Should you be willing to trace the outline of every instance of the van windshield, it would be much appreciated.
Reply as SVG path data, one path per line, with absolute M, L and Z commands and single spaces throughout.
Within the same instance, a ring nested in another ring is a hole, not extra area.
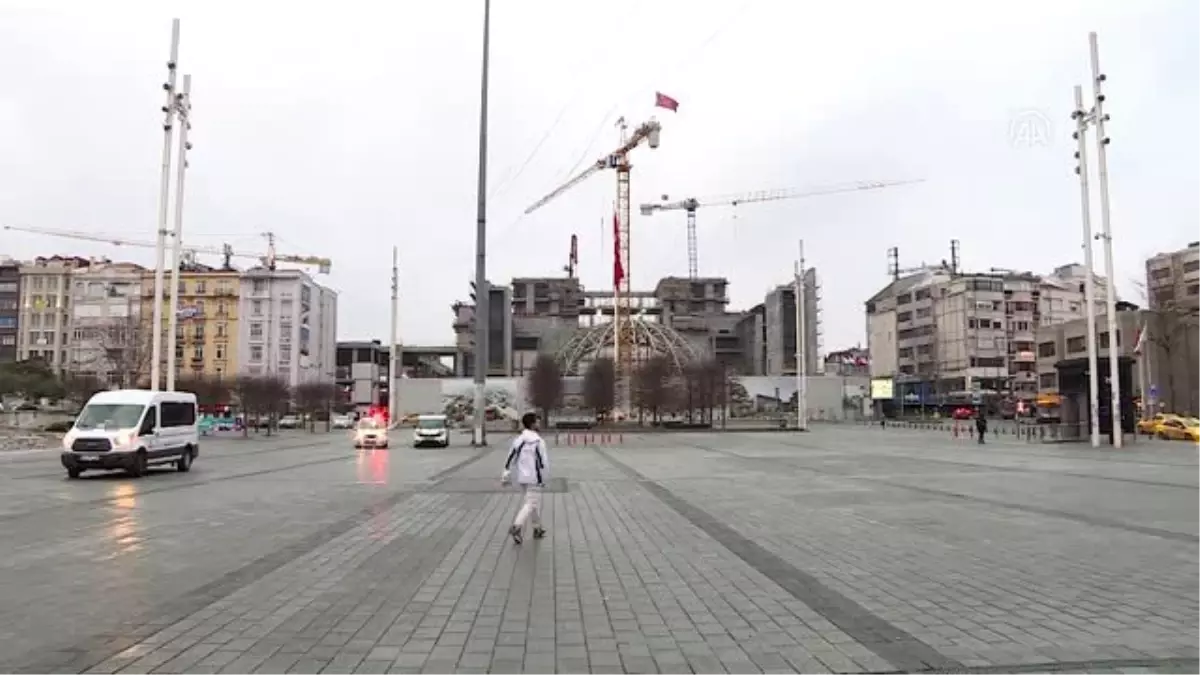
M 440 429 L 445 427 L 445 420 L 441 419 L 419 419 L 417 422 L 417 428 L 422 429 Z
M 75 427 L 79 429 L 109 428 L 116 429 L 124 429 L 138 427 L 146 406 L 139 404 L 89 404 L 83 410 L 75 422 Z

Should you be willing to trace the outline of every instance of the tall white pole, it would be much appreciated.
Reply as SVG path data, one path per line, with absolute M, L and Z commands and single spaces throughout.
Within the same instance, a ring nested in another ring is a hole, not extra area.
M 1088 186 L 1088 171 L 1086 149 L 1086 139 L 1087 121 L 1083 106 L 1082 86 L 1074 86 L 1075 110 L 1072 115 L 1076 119 L 1077 163 L 1076 171 L 1080 179 L 1085 275 L 1085 313 L 1087 326 L 1086 341 L 1089 376 L 1089 405 L 1090 439 L 1092 447 L 1099 447 L 1099 386 L 1096 332 L 1096 317 L 1092 243 L 1093 239 L 1090 218 L 1090 202 Z
M 152 350 L 150 390 L 158 390 L 161 385 L 161 374 L 163 328 L 162 324 L 164 271 L 170 189 L 170 168 L 172 148 L 172 133 L 175 108 L 175 93 L 180 27 L 179 18 L 172 21 L 172 35 L 170 53 L 168 64 L 168 79 L 164 86 L 166 93 L 166 103 L 163 110 L 165 116 L 163 124 L 164 138 L 162 157 L 162 169 L 158 224 L 156 236 L 156 259 L 153 294 L 152 331 Z
M 1115 282 L 1112 237 L 1110 218 L 1108 176 L 1106 152 L 1109 140 L 1104 127 L 1109 118 L 1104 112 L 1104 95 L 1100 84 L 1107 78 L 1100 72 L 1098 52 L 1097 34 L 1092 31 L 1089 35 L 1091 68 L 1092 74 L 1094 101 L 1093 117 L 1097 132 L 1097 155 L 1100 198 L 1101 232 L 1105 257 L 1107 330 L 1109 334 L 1109 372 L 1111 401 L 1110 406 L 1113 446 L 1120 449 L 1123 445 L 1121 393 L 1119 364 L 1118 325 L 1116 310 Z
M 484 0 L 484 21 L 482 43 L 478 164 L 475 281 L 476 287 L 475 321 L 474 422 L 473 445 L 480 447 L 486 446 L 486 380 L 489 356 L 487 321 L 489 311 L 490 297 L 486 276 L 487 212 L 487 193 L 488 101 L 490 54 L 490 0 Z M 508 345 L 498 345 L 498 348 L 508 349 Z
M 394 245 L 393 252 L 391 298 L 390 344 L 390 352 L 388 372 L 388 414 L 389 426 L 397 425 L 397 388 L 396 379 L 398 371 L 398 365 L 399 351 L 397 345 L 398 299 L 398 248 Z
M 185 176 L 187 167 L 187 155 L 190 148 L 188 141 L 188 134 L 190 126 L 190 91 L 191 75 L 184 74 L 182 92 L 177 98 L 176 106 L 179 123 L 175 205 L 172 262 L 170 282 L 170 297 L 168 321 L 168 333 L 166 349 L 168 350 L 166 380 L 166 391 L 174 391 L 177 373 L 180 364 L 177 355 L 177 343 L 180 273 L 182 249 L 182 230 Z
M 805 278 L 803 240 L 799 244 L 799 255 L 795 269 L 796 326 L 797 408 L 797 429 L 807 430 L 807 352 Z

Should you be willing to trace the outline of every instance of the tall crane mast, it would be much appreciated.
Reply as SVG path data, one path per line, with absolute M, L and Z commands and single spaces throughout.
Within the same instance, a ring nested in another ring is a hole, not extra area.
M 687 244 L 689 277 L 693 279 L 698 278 L 698 249 L 696 229 L 696 210 L 702 207 L 723 206 L 737 206 L 743 204 L 798 199 L 851 192 L 881 189 L 896 186 L 922 182 L 923 178 L 914 180 L 882 181 L 869 181 L 796 189 L 767 190 L 728 196 L 721 196 L 701 199 L 691 198 L 668 202 L 669 196 L 663 195 L 663 202 L 642 204 L 640 208 L 642 215 L 651 215 L 657 211 L 685 210 L 687 216 Z
M 623 274 L 619 282 L 614 285 L 614 348 L 619 406 L 628 403 L 627 387 L 633 368 L 634 349 L 630 307 L 631 251 L 630 176 L 632 165 L 629 160 L 629 153 L 644 142 L 652 149 L 658 148 L 660 141 L 661 124 L 653 118 L 637 127 L 626 137 L 628 127 L 623 117 L 617 122 L 623 136 L 620 145 L 528 207 L 524 214 L 530 214 L 603 169 L 615 169 L 617 181 L 616 215 L 619 244 L 618 254 Z
M 198 254 L 211 254 L 223 256 L 225 269 L 231 268 L 231 259 L 235 257 L 258 260 L 269 269 L 274 270 L 277 262 L 316 266 L 319 273 L 326 274 L 330 272 L 332 263 L 330 259 L 322 257 L 278 254 L 275 249 L 275 237 L 273 233 L 264 233 L 268 240 L 268 251 L 266 255 L 234 251 L 227 243 L 220 247 L 202 246 L 183 246 L 185 259 L 194 263 Z M 152 242 L 129 240 L 102 235 L 75 231 L 44 228 L 34 228 L 6 225 L 2 229 L 66 238 L 106 243 L 116 246 L 127 246 L 147 248 L 156 248 L 156 244 Z

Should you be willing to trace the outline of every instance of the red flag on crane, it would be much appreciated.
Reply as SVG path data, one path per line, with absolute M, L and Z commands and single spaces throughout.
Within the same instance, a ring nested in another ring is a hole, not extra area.
M 669 110 L 673 112 L 677 112 L 680 103 L 675 99 L 660 92 L 656 92 L 655 97 L 655 106 Z
M 614 210 L 613 224 L 614 230 L 614 235 L 613 239 L 614 243 L 613 280 L 614 285 L 614 289 L 618 289 L 625 276 L 625 272 L 622 261 L 621 256 L 620 223 L 617 212 Z

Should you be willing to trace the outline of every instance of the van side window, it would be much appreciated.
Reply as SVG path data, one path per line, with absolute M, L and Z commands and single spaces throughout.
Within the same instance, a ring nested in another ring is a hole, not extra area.
M 158 420 L 157 407 L 152 405 L 148 407 L 139 430 L 139 434 L 148 434 L 153 432 L 158 426 Z
M 194 404 L 185 402 L 167 401 L 162 401 L 160 405 L 162 413 L 162 426 L 167 427 L 182 427 L 195 425 L 196 420 L 196 409 Z

